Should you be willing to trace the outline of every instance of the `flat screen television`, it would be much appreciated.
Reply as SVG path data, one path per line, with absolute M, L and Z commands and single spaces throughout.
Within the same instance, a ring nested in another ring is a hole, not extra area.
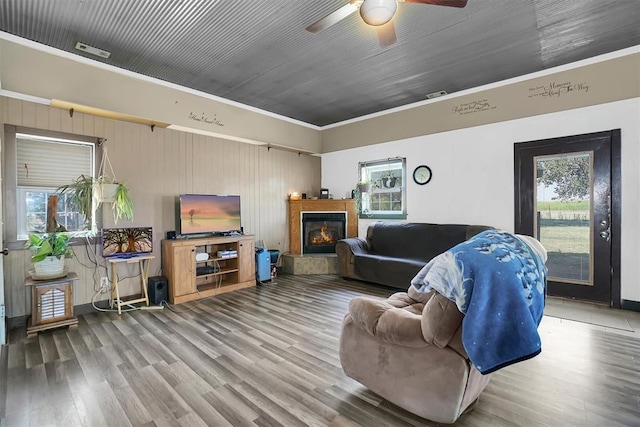
M 128 258 L 151 253 L 153 250 L 153 242 L 152 227 L 123 227 L 119 228 L 104 228 L 102 231 L 102 256 L 105 258 L 115 257 L 124 258 Z
M 204 234 L 204 235 L 217 234 L 225 234 L 233 232 L 239 232 L 241 229 L 241 208 L 239 195 L 212 195 L 190 194 L 183 194 L 178 197 L 177 231 L 181 235 Z

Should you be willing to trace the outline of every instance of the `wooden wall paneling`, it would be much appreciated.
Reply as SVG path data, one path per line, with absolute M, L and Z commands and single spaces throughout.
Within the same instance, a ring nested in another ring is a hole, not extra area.
M 159 212 L 162 218 L 153 224 L 161 224 L 161 231 L 176 230 L 175 211 L 175 198 L 178 194 L 177 189 L 178 185 L 175 178 L 175 169 L 171 167 L 172 163 L 174 146 L 175 145 L 171 144 L 174 131 L 166 129 L 162 129 L 157 138 L 158 146 L 153 150 L 156 152 L 158 168 L 152 168 L 154 175 L 154 180 L 157 186 L 159 194 L 159 202 L 161 205 Z
M 243 191 L 248 195 L 247 200 L 242 201 L 242 212 L 243 216 L 242 221 L 245 232 L 256 235 L 257 233 L 256 229 L 258 224 L 257 217 L 258 210 L 257 209 L 258 204 L 256 199 L 257 195 L 257 187 L 256 185 L 258 178 L 257 166 L 260 153 L 263 149 L 257 147 L 249 151 L 247 158 L 247 166 L 246 166 L 248 173 L 245 181 L 243 184 Z
M 213 167 L 212 160 L 216 157 L 220 156 L 219 149 L 219 145 L 212 141 L 212 138 L 201 135 L 193 135 L 194 142 L 193 147 L 194 193 L 205 194 L 216 194 L 215 189 L 220 181 L 220 171 Z
M 213 182 L 212 186 L 214 194 L 228 194 L 230 182 L 227 178 L 228 172 L 228 166 L 233 160 L 233 151 L 228 142 L 223 142 L 218 145 L 218 155 L 220 160 L 219 165 L 216 171 L 217 182 Z M 234 174 L 234 178 L 238 176 L 238 174 Z
M 36 122 L 36 104 L 28 102 L 22 102 L 22 122 L 23 126 L 32 127 L 36 127 L 37 123 Z
M 2 126 L 2 135 L 0 135 L 0 139 L 1 141 L 4 137 L 4 123 L 5 123 L 7 119 L 6 114 L 8 98 L 0 96 L 0 123 Z
M 178 136 L 180 145 L 179 172 L 180 174 L 178 178 L 182 185 L 181 186 L 180 193 L 193 193 L 193 185 L 191 171 L 192 152 L 191 149 L 192 138 L 186 134 L 180 133 Z
M 6 314 L 7 318 L 23 316 L 30 312 L 30 296 L 25 289 L 24 282 L 27 276 L 30 264 L 30 251 L 20 251 L 12 250 L 7 257 L 4 258 L 4 271 Z
M 84 117 L 84 113 L 79 113 L 81 112 L 74 111 L 73 116 L 71 119 L 71 124 L 72 126 L 71 133 L 82 135 L 83 133 Z
M 165 173 L 165 178 L 161 181 L 164 185 L 164 194 L 169 194 L 174 195 L 179 194 L 182 185 L 179 180 L 179 166 L 178 164 L 180 160 L 179 155 L 181 148 L 179 144 L 179 134 L 177 131 L 167 130 L 167 135 L 165 135 L 164 152 L 164 165 L 163 170 Z
M 100 276 L 104 275 L 104 271 L 94 264 L 96 255 L 99 263 L 102 260 L 100 256 L 100 247 L 96 248 L 94 244 L 88 247 L 82 246 L 74 246 L 75 257 L 66 261 L 67 267 L 78 275 L 78 280 L 74 285 L 74 305 L 84 304 L 90 302 L 100 284 Z M 86 251 L 91 251 L 92 253 L 88 255 Z M 93 253 L 94 249 L 97 253 Z
M 57 108 L 49 108 L 42 106 L 47 109 L 49 116 L 49 130 L 56 131 L 61 131 L 61 127 L 62 115 L 66 113 L 65 111 Z
M 6 105 L 7 120 L 4 122 L 7 124 L 22 125 L 23 123 L 22 105 L 22 101 L 15 99 L 11 98 L 7 98 L 7 107 Z
M 83 119 L 82 128 L 82 133 L 83 135 L 92 136 L 96 136 L 95 133 L 95 116 L 94 116 L 87 114 L 83 114 L 82 119 Z
M 140 176 L 145 162 L 145 158 L 140 156 L 139 147 L 139 142 L 142 135 L 142 126 L 137 126 L 131 123 L 116 122 L 116 128 L 118 130 L 116 139 L 113 144 L 109 145 L 109 155 L 116 177 L 120 180 L 128 183 L 131 188 L 135 191 L 140 188 Z
M 104 137 L 105 121 L 107 119 L 100 117 L 95 117 L 94 120 L 94 136 L 99 137 Z M 55 111 L 59 113 L 62 110 L 55 108 L 53 108 L 49 110 L 53 113 Z
M 161 254 L 160 242 L 165 236 L 166 231 L 175 229 L 175 197 L 180 193 L 240 194 L 242 201 L 242 221 L 246 233 L 254 234 L 256 240 L 264 240 L 269 249 L 279 249 L 283 254 L 288 248 L 288 229 L 286 197 L 289 191 L 312 191 L 306 189 L 320 186 L 320 158 L 274 149 L 268 151 L 263 147 L 167 129 L 157 128 L 153 132 L 146 126 L 86 115 L 76 112 L 71 118 L 68 111 L 8 98 L 0 98 L 3 107 L 1 113 L 6 123 L 22 126 L 41 127 L 58 131 L 106 138 L 110 158 L 118 179 L 126 182 L 131 186 L 135 207 L 135 215 L 132 222 L 123 221 L 117 225 L 150 225 L 154 227 L 154 252 L 156 259 L 150 264 L 150 276 L 160 273 Z M 30 310 L 26 300 L 23 283 L 29 268 L 28 251 L 14 251 L 21 254 L 5 258 L 5 273 L 8 317 L 27 315 Z M 96 268 L 89 260 L 83 248 L 77 247 L 78 258 L 69 262 L 80 278 L 74 293 L 75 304 L 89 303 L 99 285 L 99 278 L 107 273 L 103 267 Z M 122 296 L 139 292 L 139 272 L 133 269 L 122 273 L 121 277 L 134 276 L 121 281 Z M 115 226 L 110 207 L 104 211 L 103 226 Z M 104 264 L 98 247 L 97 252 L 100 265 Z
M 258 181 L 259 194 L 257 196 L 258 205 L 257 210 L 253 215 L 260 215 L 256 232 L 257 240 L 265 240 L 265 232 L 262 228 L 262 223 L 259 221 L 263 218 L 268 218 L 270 214 L 267 209 L 269 205 L 268 201 L 272 198 L 269 189 L 272 184 L 273 176 L 273 171 L 269 166 L 271 161 L 275 164 L 274 158 L 275 157 L 275 150 L 272 149 L 261 153 L 258 169 L 259 176 Z M 285 169 L 280 171 L 280 173 L 286 174 L 287 170 Z
M 231 168 L 231 165 L 235 165 L 240 164 L 239 161 L 241 157 L 241 147 L 237 144 L 228 143 L 227 149 L 226 150 L 229 161 L 225 163 L 223 170 L 224 194 L 240 194 L 240 183 L 246 171 L 243 169 L 238 170 L 235 174 Z
M 50 122 L 49 112 L 51 109 L 44 105 L 39 104 L 35 105 L 36 111 L 35 110 L 36 118 L 36 127 L 44 129 L 51 129 Z

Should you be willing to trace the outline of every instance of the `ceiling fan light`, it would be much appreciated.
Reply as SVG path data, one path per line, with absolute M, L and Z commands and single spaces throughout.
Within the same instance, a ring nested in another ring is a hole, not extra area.
M 376 26 L 384 25 L 392 19 L 397 9 L 397 0 L 364 0 L 360 7 L 360 14 L 363 20 L 369 25 Z

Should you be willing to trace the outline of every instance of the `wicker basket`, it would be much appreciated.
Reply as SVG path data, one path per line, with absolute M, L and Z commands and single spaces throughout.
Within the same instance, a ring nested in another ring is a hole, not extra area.
M 65 261 L 65 257 L 58 258 L 54 256 L 48 256 L 42 261 L 34 263 L 35 273 L 40 276 L 47 275 L 52 275 L 64 272 Z

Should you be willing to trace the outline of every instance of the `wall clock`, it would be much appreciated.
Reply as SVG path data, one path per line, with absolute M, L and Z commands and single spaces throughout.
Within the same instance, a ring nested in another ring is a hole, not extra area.
M 424 185 L 428 183 L 432 178 L 432 171 L 428 166 L 424 165 L 419 165 L 421 166 L 416 167 L 413 173 L 413 179 L 416 183 L 420 185 Z

